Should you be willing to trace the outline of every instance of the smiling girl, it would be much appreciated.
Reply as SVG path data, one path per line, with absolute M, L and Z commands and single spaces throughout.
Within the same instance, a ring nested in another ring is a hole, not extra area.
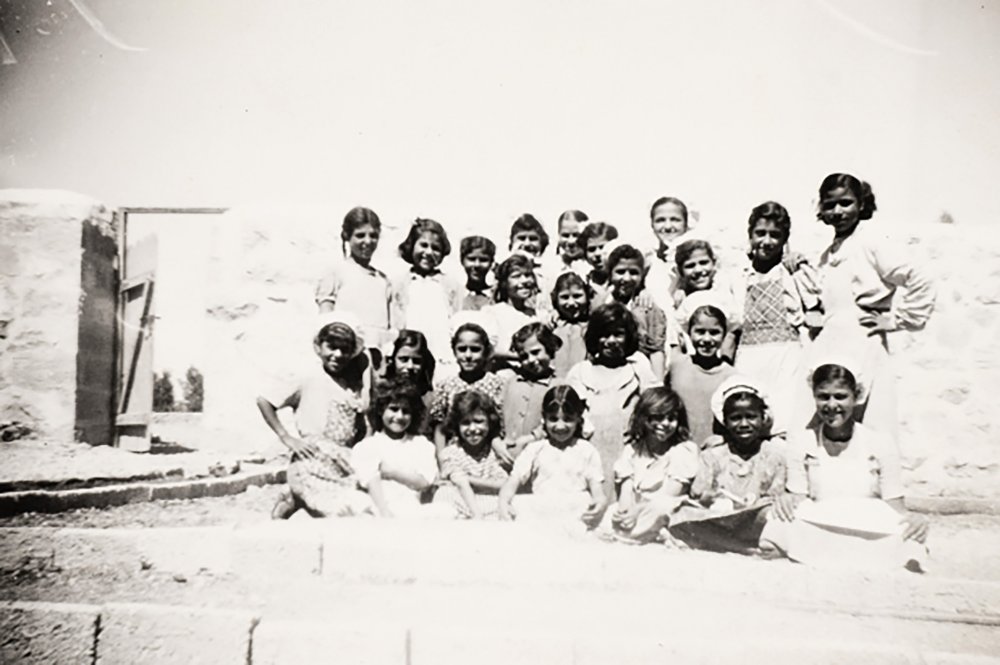
M 566 272 L 559 276 L 551 293 L 551 297 L 554 313 L 551 326 L 554 333 L 562 342 L 553 359 L 553 366 L 557 377 L 565 377 L 572 367 L 586 358 L 587 352 L 584 337 L 593 296 L 593 292 L 582 276 L 572 272 Z
M 606 263 L 611 299 L 626 306 L 635 318 L 637 323 L 639 336 L 639 350 L 649 358 L 651 368 L 656 376 L 662 375 L 665 368 L 665 346 L 667 331 L 666 315 L 661 308 L 649 299 L 645 302 L 640 302 L 638 296 L 645 286 L 645 260 L 641 252 L 630 245 L 620 245 L 610 252 Z
M 728 324 L 726 337 L 723 341 L 721 348 L 722 355 L 731 360 L 735 354 L 735 333 L 739 327 L 741 310 L 732 291 L 732 285 L 718 276 L 718 260 L 712 247 L 706 240 L 692 239 L 683 242 L 677 246 L 675 255 L 679 288 L 675 295 L 675 316 L 680 339 L 671 343 L 679 343 L 685 352 L 690 353 L 690 341 L 685 335 L 691 315 L 695 309 L 704 305 L 711 305 L 724 312 Z

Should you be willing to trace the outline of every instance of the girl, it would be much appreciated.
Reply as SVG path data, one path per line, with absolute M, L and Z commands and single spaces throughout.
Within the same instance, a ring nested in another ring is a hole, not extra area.
M 586 277 L 588 283 L 596 294 L 595 304 L 602 303 L 606 299 L 607 287 L 607 274 L 605 268 L 605 246 L 610 242 L 618 237 L 618 230 L 612 225 L 602 222 L 597 222 L 585 226 L 578 239 L 578 245 L 591 268 Z
M 497 505 L 496 495 L 508 478 L 508 474 L 490 445 L 500 434 L 500 417 L 492 398 L 478 391 L 470 390 L 457 394 L 448 416 L 444 429 L 446 436 L 458 445 L 448 445 L 442 453 L 440 463 L 440 479 L 447 482 L 439 488 L 434 498 L 434 503 L 443 503 L 453 507 L 461 517 L 479 519 L 489 515 L 496 515 Z
M 691 440 L 701 447 L 713 432 L 713 416 L 710 404 L 711 397 L 724 380 L 735 373 L 735 369 L 721 358 L 720 349 L 727 330 L 726 317 L 717 307 L 705 305 L 694 310 L 688 323 L 687 333 L 694 350 L 690 355 L 677 354 L 673 357 L 664 382 L 681 396 L 687 410 Z
M 602 467 L 600 457 L 593 445 L 581 437 L 585 404 L 573 388 L 562 385 L 548 389 L 543 399 L 542 408 L 546 438 L 530 443 L 516 460 L 510 476 L 499 492 L 499 515 L 501 520 L 510 520 L 514 515 L 512 499 L 519 488 L 530 483 L 532 488 L 531 496 L 519 497 L 517 514 L 522 517 L 533 516 L 555 517 L 570 514 L 578 515 L 589 528 L 593 528 L 599 521 L 607 505 L 602 486 Z
M 584 212 L 577 210 L 567 210 L 560 215 L 557 224 L 559 238 L 556 252 L 558 259 L 555 272 L 557 276 L 569 271 L 575 272 L 585 275 L 589 270 L 589 266 L 584 257 L 584 252 L 580 246 L 578 240 L 582 230 L 589 220 L 588 216 Z
M 789 442 L 787 491 L 776 507 L 776 517 L 791 524 L 785 545 L 791 558 L 811 563 L 834 563 L 830 557 L 842 557 L 849 551 L 854 562 L 877 559 L 919 568 L 926 552 L 923 546 L 928 530 L 926 518 L 907 512 L 904 505 L 900 453 L 894 441 L 857 420 L 856 413 L 862 389 L 855 373 L 841 363 L 823 363 L 813 371 L 811 380 L 816 410 L 809 427 L 794 434 Z
M 404 329 L 400 331 L 394 343 L 392 352 L 386 363 L 385 379 L 389 381 L 406 381 L 414 384 L 426 407 L 424 420 L 421 424 L 420 432 L 424 433 L 428 432 L 427 414 L 429 410 L 433 394 L 432 390 L 436 361 L 428 346 L 426 337 L 418 331 Z
M 460 262 L 466 274 L 466 282 L 459 307 L 463 311 L 477 311 L 493 303 L 493 287 L 487 283 L 487 277 L 494 264 L 496 249 L 495 244 L 490 240 L 482 236 L 470 236 L 462 239 L 460 245 Z
M 661 197 L 652 204 L 650 211 L 651 228 L 657 240 L 657 249 L 647 256 L 648 272 L 646 278 L 646 282 L 654 302 L 666 312 L 673 309 L 673 295 L 678 288 L 676 265 L 674 261 L 675 248 L 689 231 L 687 206 L 679 199 L 672 197 Z
M 683 403 L 675 392 L 665 387 L 655 387 L 646 390 L 641 394 L 631 418 L 627 437 L 629 441 L 614 467 L 616 485 L 620 486 L 619 499 L 611 514 L 610 525 L 614 535 L 629 542 L 651 542 L 661 538 L 661 529 L 667 525 L 669 517 L 687 491 L 698 468 L 698 447 L 688 439 L 687 419 Z
M 368 370 L 368 361 L 363 352 L 364 343 L 348 322 L 334 321 L 323 326 L 316 335 L 313 346 L 319 362 L 314 373 L 301 381 L 298 387 L 277 406 L 265 397 L 258 397 L 257 405 L 266 423 L 293 454 L 287 476 L 290 491 L 280 497 L 272 512 L 273 519 L 286 519 L 301 507 L 314 516 L 352 515 L 366 512 L 365 502 L 359 503 L 351 491 L 354 485 L 350 446 L 365 435 L 364 413 L 367 406 L 363 391 L 364 375 Z M 292 436 L 278 418 L 277 410 L 288 407 L 294 411 L 297 436 Z
M 743 267 L 736 285 L 737 300 L 743 307 L 741 330 L 735 366 L 740 373 L 759 380 L 772 398 L 776 432 L 787 431 L 798 388 L 806 383 L 800 374 L 803 357 L 803 342 L 808 339 L 805 312 L 819 310 L 817 279 L 814 270 L 803 262 L 793 274 L 782 263 L 790 233 L 790 219 L 786 208 L 771 200 L 754 208 L 749 217 L 748 231 L 750 247 L 748 263 Z
M 447 235 L 442 226 L 434 220 L 417 218 L 412 224 L 406 238 L 399 246 L 399 254 L 403 260 L 411 265 L 411 270 L 394 282 L 392 293 L 392 323 L 396 329 L 418 329 L 426 335 L 431 351 L 440 361 L 449 358 L 448 348 L 450 316 L 458 310 L 460 296 L 458 287 L 440 271 L 439 267 L 444 258 L 450 254 L 451 248 Z
M 549 237 L 541 224 L 534 216 L 526 213 L 517 218 L 511 225 L 509 236 L 509 248 L 511 252 L 523 255 L 538 261 L 549 244 Z
M 495 323 L 497 349 L 503 350 L 497 355 L 502 358 L 512 358 L 508 352 L 513 333 L 524 325 L 539 320 L 536 306 L 537 282 L 532 261 L 528 257 L 515 254 L 501 263 L 496 272 L 497 282 L 494 295 L 496 303 L 488 309 L 489 314 Z
M 641 303 L 637 301 L 638 293 L 644 289 L 645 261 L 642 253 L 631 245 L 619 245 L 609 255 L 606 265 L 610 290 L 610 298 L 628 307 L 637 322 L 639 335 L 639 350 L 648 357 L 654 374 L 658 376 L 663 375 L 665 367 L 665 346 L 667 330 L 666 315 L 654 302 Z
M 638 333 L 635 319 L 623 305 L 615 302 L 598 307 L 592 314 L 585 332 L 585 343 L 589 358 L 575 365 L 565 379 L 586 400 L 595 432 L 593 442 L 600 454 L 604 468 L 605 487 L 608 497 L 613 497 L 613 466 L 623 448 L 623 437 L 633 409 L 641 391 L 660 383 L 650 368 L 647 358 L 638 351 Z
M 680 344 L 685 353 L 692 353 L 690 342 L 684 335 L 693 310 L 703 305 L 713 305 L 724 313 L 729 324 L 726 337 L 721 345 L 723 357 L 731 360 L 735 353 L 735 332 L 739 327 L 739 309 L 730 286 L 717 277 L 717 258 L 710 244 L 703 240 L 687 240 L 678 246 L 675 254 L 679 288 L 675 295 L 676 326 L 680 334 L 679 340 L 672 340 L 671 344 Z
M 371 425 L 375 433 L 357 444 L 353 451 L 353 460 L 359 487 L 367 493 L 378 515 L 385 517 L 416 515 L 420 511 L 423 493 L 430 489 L 437 475 L 434 446 L 429 440 L 416 434 L 423 415 L 423 403 L 414 385 L 407 382 L 395 382 L 378 385 L 374 392 Z
M 456 394 L 472 389 L 482 392 L 499 405 L 502 397 L 504 386 L 504 379 L 496 374 L 487 370 L 492 353 L 492 347 L 488 335 L 482 327 L 474 323 L 466 323 L 459 326 L 452 337 L 452 347 L 458 367 L 458 374 L 446 379 L 435 388 L 429 415 L 429 423 L 434 433 L 434 442 L 439 460 L 447 442 L 444 427 L 453 398 Z
M 691 501 L 681 507 L 671 521 L 670 534 L 694 546 L 719 550 L 754 551 L 761 547 L 770 551 L 773 527 L 768 527 L 768 508 L 783 492 L 785 477 L 785 451 L 782 440 L 770 438 L 770 414 L 764 393 L 756 383 L 744 377 L 734 376 L 722 384 L 712 397 L 712 409 L 724 433 L 701 453 L 696 474 L 690 488 Z
M 505 443 L 498 453 L 506 464 L 510 465 L 527 442 L 540 438 L 539 429 L 542 423 L 541 408 L 544 395 L 551 386 L 563 383 L 555 377 L 552 360 L 563 342 L 545 325 L 534 322 L 520 328 L 512 337 L 511 350 L 517 355 L 519 362 L 518 372 L 506 382 L 501 400 Z
M 895 379 L 887 349 L 887 332 L 923 329 L 933 310 L 935 297 L 932 285 L 919 269 L 908 261 L 904 248 L 881 236 L 869 221 L 876 209 L 875 198 L 869 185 L 851 175 L 836 173 L 826 177 L 820 185 L 818 218 L 835 231 L 832 243 L 821 255 L 818 268 L 822 289 L 822 299 L 825 315 L 822 331 L 816 339 L 813 358 L 821 358 L 831 353 L 842 354 L 859 359 L 866 380 L 861 420 L 866 424 L 896 439 L 898 425 L 895 397 Z
M 381 350 L 391 339 L 389 307 L 390 299 L 390 283 L 385 274 L 371 265 L 371 259 L 378 246 L 381 230 L 380 218 L 371 210 L 363 207 L 354 207 L 344 217 L 341 230 L 342 250 L 345 260 L 319 282 L 315 294 L 315 300 L 321 313 L 336 311 L 351 312 L 359 321 L 359 332 L 370 347 Z
M 562 342 L 553 359 L 554 372 L 557 377 L 564 378 L 572 367 L 585 359 L 587 353 L 584 339 L 584 335 L 590 311 L 593 292 L 585 280 L 576 273 L 566 272 L 559 276 L 551 293 L 551 300 L 555 314 L 552 321 L 553 332 Z

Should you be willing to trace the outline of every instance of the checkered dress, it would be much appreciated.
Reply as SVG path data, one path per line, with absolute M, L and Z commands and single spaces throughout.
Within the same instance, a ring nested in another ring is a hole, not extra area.
M 771 279 L 753 283 L 747 286 L 741 344 L 758 344 L 794 341 L 799 339 L 798 333 L 788 321 L 788 310 L 785 300 L 785 291 L 780 279 Z

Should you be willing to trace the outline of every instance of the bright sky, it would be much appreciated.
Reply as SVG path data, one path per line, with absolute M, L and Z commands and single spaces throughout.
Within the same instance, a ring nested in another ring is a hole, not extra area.
M 1000 0 L 937 3 L 931 0 L 639 0 L 387 1 L 374 3 L 309 0 L 281 3 L 258 0 L 86 1 L 107 29 L 124 42 L 147 50 L 126 52 L 105 41 L 62 1 L 11 0 L 0 24 L 18 63 L 0 67 L 0 186 L 74 189 L 114 205 L 235 206 L 259 199 L 327 203 L 333 224 L 354 204 L 372 206 L 389 225 L 404 225 L 416 215 L 433 217 L 454 228 L 503 228 L 520 212 L 532 212 L 551 228 L 562 209 L 579 208 L 622 227 L 645 232 L 650 201 L 666 193 L 686 199 L 708 225 L 742 225 L 751 207 L 770 198 L 786 204 L 797 224 L 813 223 L 815 188 L 829 171 L 851 171 L 872 182 L 886 222 L 931 222 L 947 209 L 959 224 L 994 224 L 1000 215 L 995 183 L 1000 171 Z M 46 6 L 68 13 L 46 17 Z

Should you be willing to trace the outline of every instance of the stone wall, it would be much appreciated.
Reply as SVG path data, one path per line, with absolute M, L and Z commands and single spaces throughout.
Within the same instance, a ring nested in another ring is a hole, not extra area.
M 0 190 L 0 318 L 8 320 L 6 338 L 0 341 L 0 419 L 23 421 L 42 437 L 105 444 L 112 442 L 115 359 L 114 341 L 117 243 L 112 211 L 93 199 L 65 192 L 38 190 Z

